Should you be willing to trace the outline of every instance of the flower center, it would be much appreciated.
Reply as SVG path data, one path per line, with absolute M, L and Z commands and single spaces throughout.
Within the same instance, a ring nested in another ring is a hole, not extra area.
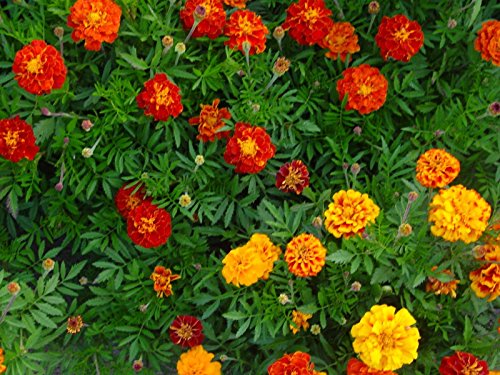
M 242 155 L 246 157 L 254 157 L 258 151 L 258 147 L 255 140 L 251 138 L 249 138 L 245 140 L 238 140 L 238 141 Z
M 295 169 L 291 168 L 289 170 L 289 174 L 287 175 L 282 183 L 282 187 L 286 187 L 292 189 L 293 189 L 298 185 L 302 184 L 303 182 L 299 173 L 300 172 Z
M 358 91 L 358 94 L 363 96 L 367 96 L 371 94 L 374 90 L 372 89 L 374 88 L 363 83 L 360 87 Z
M 384 333 L 379 337 L 379 343 L 380 343 L 382 347 L 382 351 L 385 350 L 392 349 L 394 346 L 394 341 L 392 337 L 391 336 Z
M 403 27 L 403 28 L 394 33 L 394 37 L 396 40 L 404 42 L 405 41 L 408 39 L 411 33 L 412 32 L 407 31 L 406 28 Z
M 87 19 L 88 23 L 87 27 L 96 27 L 101 25 L 104 17 L 104 14 L 101 12 L 103 11 L 96 11 L 88 14 Z
M 141 223 L 139 225 L 139 230 L 138 228 L 139 233 L 143 234 L 147 233 L 151 233 L 155 231 L 157 227 L 155 223 L 155 217 L 150 218 L 146 218 L 142 217 L 141 219 Z
M 8 130 L 6 135 L 4 137 L 6 144 L 9 148 L 14 148 L 16 147 L 19 140 L 19 132 L 17 131 L 12 131 Z
M 309 257 L 309 249 L 305 246 L 301 246 L 298 250 L 298 257 L 302 263 L 308 261 Z
M 185 340 L 190 340 L 193 336 L 193 331 L 192 327 L 188 324 L 182 323 L 180 328 L 173 328 L 176 330 L 176 334 L 181 338 Z
M 243 35 L 247 35 L 252 34 L 255 28 L 253 24 L 246 18 L 240 18 L 238 22 L 240 36 Z
M 483 367 L 478 365 L 480 364 L 476 362 L 474 364 L 468 365 L 462 369 L 462 374 L 465 375 L 479 375 L 483 373 Z
M 162 105 L 166 106 L 170 105 L 173 101 L 173 100 L 170 94 L 170 91 L 167 86 L 163 88 L 162 86 L 156 83 L 155 82 L 154 88 L 156 91 L 156 95 L 154 99 L 156 101 L 157 105 Z
M 41 56 L 39 55 L 27 62 L 27 67 L 26 67 L 29 73 L 34 74 L 38 74 L 42 67 L 41 58 Z
M 319 19 L 319 10 L 316 8 L 313 8 L 306 10 L 303 14 L 306 21 L 306 22 L 315 21 L 318 17 Z

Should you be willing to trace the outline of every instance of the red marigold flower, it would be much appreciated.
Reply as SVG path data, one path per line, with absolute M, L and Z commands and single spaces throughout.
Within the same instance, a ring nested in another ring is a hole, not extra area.
M 37 95 L 48 94 L 54 89 L 58 89 L 62 87 L 66 78 L 67 69 L 59 52 L 52 46 L 47 44 L 42 40 L 34 40 L 16 53 L 14 60 L 12 69 L 15 74 L 15 79 L 18 83 L 20 87 L 33 94 Z
M 291 37 L 297 41 L 300 45 L 312 45 L 321 42 L 328 33 L 332 26 L 333 20 L 329 17 L 333 14 L 325 5 L 323 0 L 299 0 L 298 3 L 291 4 L 287 10 L 287 16 L 285 21 L 282 26 L 284 30 L 288 30 Z
M 477 358 L 473 355 L 469 353 L 457 351 L 451 356 L 443 357 L 439 369 L 439 373 L 442 375 L 488 375 L 489 371 L 488 366 L 486 362 Z
M 304 188 L 309 186 L 309 173 L 304 163 L 300 160 L 293 160 L 291 163 L 289 162 L 281 166 L 276 176 L 276 187 L 282 191 L 286 193 L 290 192 L 294 192 L 297 194 L 301 194 Z
M 84 324 L 83 323 L 82 317 L 79 315 L 75 316 L 73 316 L 68 318 L 67 323 L 67 332 L 71 334 L 74 334 L 79 333 Z
M 17 116 L 14 118 L 8 119 L 0 119 L 0 155 L 6 159 L 15 162 L 19 162 L 22 158 L 26 158 L 32 161 L 39 150 L 39 147 L 35 145 L 36 140 L 31 126 Z
M 150 275 L 150 279 L 154 281 L 154 289 L 157 293 L 157 297 L 162 298 L 165 296 L 167 297 L 173 294 L 171 282 L 177 280 L 181 278 L 179 274 L 173 274 L 171 270 L 166 268 L 162 266 L 156 266 L 153 273 Z
M 436 295 L 451 295 L 452 298 L 456 298 L 456 292 L 457 284 L 461 281 L 459 280 L 453 279 L 454 275 L 449 269 L 445 269 L 439 273 L 444 276 L 447 275 L 452 279 L 448 281 L 441 281 L 434 277 L 429 276 L 426 284 L 426 292 L 432 292 Z M 432 266 L 431 272 L 437 270 L 438 266 Z
M 135 188 L 136 190 L 136 185 L 126 188 L 127 184 L 124 184 L 118 191 L 115 197 L 115 203 L 117 208 L 119 212 L 123 218 L 127 219 L 131 211 L 141 204 L 144 200 L 151 202 L 151 199 L 145 199 L 145 192 L 143 188 L 141 188 L 134 193 Z
M 314 370 L 314 363 L 310 362 L 311 358 L 309 354 L 298 351 L 292 354 L 286 354 L 268 367 L 268 375 L 282 375 L 291 374 L 304 375 L 308 375 L 321 374 Z
M 182 347 L 193 347 L 201 344 L 204 338 L 202 331 L 203 327 L 200 321 L 196 317 L 187 315 L 182 315 L 176 317 L 169 329 L 169 333 L 170 337 L 174 344 L 180 345 Z
M 391 18 L 384 16 L 376 34 L 375 39 L 376 43 L 381 50 L 381 55 L 385 61 L 389 56 L 396 60 L 407 62 L 418 52 L 423 45 L 424 37 L 421 27 L 417 21 L 410 21 L 405 15 L 397 15 Z
M 417 161 L 416 170 L 416 177 L 420 184 L 425 187 L 437 188 L 441 188 L 451 183 L 458 175 L 460 171 L 460 162 L 452 155 L 441 149 L 430 149 L 421 155 Z
M 160 246 L 166 243 L 171 234 L 171 219 L 170 215 L 167 211 L 152 204 L 148 201 L 144 201 L 130 212 L 127 221 L 127 232 L 132 241 L 138 245 L 147 248 L 151 248 Z
M 239 10 L 231 14 L 228 22 L 225 27 L 224 34 L 230 38 L 223 43 L 231 48 L 240 50 L 243 53 L 245 53 L 244 46 L 245 41 L 250 44 L 249 55 L 262 53 L 266 47 L 266 36 L 270 32 L 263 23 L 260 16 L 253 12 L 248 10 Z
M 332 25 L 328 33 L 319 44 L 321 47 L 330 50 L 324 55 L 329 58 L 335 60 L 340 56 L 341 61 L 345 61 L 347 54 L 351 55 L 361 50 L 358 41 L 358 37 L 355 33 L 355 28 L 348 22 L 334 22 Z
M 218 132 L 218 130 L 225 126 L 223 119 L 230 119 L 231 116 L 227 108 L 217 108 L 220 102 L 219 98 L 212 101 L 212 105 L 204 104 L 201 105 L 201 110 L 200 115 L 189 119 L 189 124 L 194 125 L 198 125 L 198 130 L 199 134 L 197 137 L 198 140 L 202 140 L 203 142 L 214 141 L 215 139 L 228 138 L 230 132 L 226 131 Z
M 156 74 L 152 79 L 145 82 L 144 86 L 144 90 L 140 92 L 136 99 L 138 106 L 144 110 L 145 115 L 149 116 L 153 116 L 156 121 L 167 121 L 170 116 L 177 117 L 183 110 L 183 106 L 181 102 L 180 88 L 170 81 L 165 73 Z
M 474 47 L 476 51 L 480 52 L 483 60 L 487 61 L 491 61 L 496 66 L 500 66 L 500 21 L 496 20 L 490 20 L 483 23 L 481 28 L 478 32 L 478 35 L 474 43 Z
M 343 73 L 344 78 L 337 81 L 337 89 L 341 101 L 347 93 L 348 97 L 346 108 L 348 110 L 354 109 L 361 114 L 367 114 L 380 109 L 385 102 L 388 88 L 388 83 L 385 77 L 380 73 L 379 69 L 370 66 L 366 64 L 346 69 Z
M 351 358 L 348 362 L 347 367 L 347 375 L 398 375 L 392 371 L 386 371 L 373 369 L 369 367 L 361 361 L 355 358 Z
M 268 160 L 274 156 L 276 148 L 271 142 L 271 139 L 264 128 L 250 125 L 250 124 L 239 122 L 235 124 L 235 131 L 233 135 L 228 141 L 224 155 L 224 160 L 228 163 L 236 166 L 235 173 L 258 173 L 264 169 Z
M 223 0 L 225 4 L 229 6 L 238 8 L 242 9 L 246 7 L 246 4 L 248 0 Z
M 205 16 L 197 26 L 192 35 L 192 37 L 198 37 L 207 36 L 211 39 L 214 39 L 221 35 L 225 24 L 226 14 L 224 10 L 222 0 L 187 0 L 185 6 L 180 12 L 180 17 L 185 31 L 190 30 L 194 23 L 194 12 L 197 6 L 203 6 L 206 12 Z
M 121 12 L 121 8 L 111 0 L 77 0 L 74 5 L 70 8 L 70 14 L 67 20 L 67 25 L 74 29 L 71 36 L 75 43 L 85 39 L 84 47 L 88 50 L 97 51 L 101 49 L 102 42 L 113 43 L 117 37 L 120 24 Z

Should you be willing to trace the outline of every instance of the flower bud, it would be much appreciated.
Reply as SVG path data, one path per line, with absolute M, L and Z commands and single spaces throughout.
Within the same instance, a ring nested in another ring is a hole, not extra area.
M 197 155 L 195 158 L 195 164 L 198 166 L 202 166 L 205 162 L 204 156 L 202 155 Z
M 60 40 L 64 35 L 64 29 L 61 27 L 55 27 L 53 31 L 56 37 L 57 36 Z
M 349 164 L 345 162 L 342 164 L 342 167 L 345 172 L 349 167 Z
M 321 330 L 320 326 L 317 324 L 313 324 L 310 329 L 310 331 L 313 335 L 317 335 L 320 334 Z
M 42 107 L 41 110 L 42 115 L 46 116 L 50 116 L 51 115 L 51 111 L 47 108 L 46 107 Z
M 374 15 L 379 13 L 380 9 L 380 4 L 376 1 L 371 1 L 368 6 L 368 13 Z
M 188 193 L 184 193 L 179 199 L 179 203 L 181 206 L 182 207 L 188 207 L 191 203 L 192 200 Z
M 172 36 L 168 35 L 167 35 L 162 38 L 162 44 L 164 48 L 168 50 L 169 49 L 173 46 L 173 42 L 174 40 Z
M 410 235 L 412 232 L 412 227 L 411 225 L 407 223 L 402 223 L 404 224 L 401 224 L 398 230 L 398 234 L 402 237 L 406 237 Z
M 89 120 L 87 119 L 85 120 L 83 120 L 81 124 L 82 129 L 86 131 L 86 132 L 90 131 L 94 124 Z
M 357 176 L 360 171 L 361 168 L 359 164 L 357 163 L 353 163 L 351 166 L 351 173 L 355 176 Z
M 64 145 L 70 144 L 69 143 L 70 140 L 69 137 L 64 137 L 63 141 Z
M 285 74 L 289 69 L 290 65 L 290 61 L 284 57 L 279 57 L 275 63 L 273 67 L 273 73 L 277 75 L 277 76 L 281 76 Z
M 193 15 L 195 22 L 200 22 L 205 18 L 206 14 L 206 9 L 205 7 L 201 5 L 197 5 L 193 13 Z
M 440 129 L 439 129 L 435 131 L 434 134 L 435 137 L 439 137 L 443 135 L 446 132 Z
M 54 186 L 55 190 L 59 192 L 63 190 L 64 186 L 62 182 L 59 182 Z
M 88 279 L 84 276 L 82 276 L 79 280 L 80 285 L 82 285 L 83 286 L 88 284 Z
M 358 126 L 356 126 L 353 130 L 354 133 L 359 136 L 359 134 L 360 136 L 362 132 L 362 128 Z
M 451 19 L 451 17 L 448 21 L 447 26 L 449 29 L 454 29 L 457 25 L 457 21 L 455 19 Z
M 89 158 L 93 156 L 93 150 L 90 148 L 87 147 L 82 150 L 82 156 L 85 158 Z
M 7 289 L 10 294 L 14 296 L 18 294 L 19 293 L 21 289 L 20 285 L 16 282 L 12 282 L 7 285 Z
M 221 356 L 220 354 L 219 360 L 222 362 L 224 362 L 228 360 L 229 358 L 227 355 L 223 354 Z
M 249 54 L 251 48 L 251 44 L 248 40 L 244 40 L 242 44 L 242 48 L 245 54 Z
M 180 42 L 178 42 L 175 46 L 175 52 L 180 55 L 182 55 L 186 50 L 186 45 L 184 43 Z
M 356 292 L 360 291 L 360 290 L 362 286 L 362 284 L 360 282 L 356 281 L 352 283 L 350 290 Z
M 132 366 L 134 371 L 137 372 L 138 372 L 142 370 L 144 365 L 143 364 L 142 357 L 137 360 L 134 361 Z
M 317 216 L 313 219 L 312 224 L 315 228 L 320 229 L 322 227 L 323 223 L 323 221 L 321 217 L 319 216 Z
M 53 270 L 54 268 L 55 262 L 51 258 L 47 258 L 42 262 L 42 266 L 45 271 L 49 272 Z
M 489 115 L 495 117 L 499 115 L 500 113 L 500 102 L 492 102 L 488 107 L 488 111 Z
M 139 306 L 139 310 L 141 313 L 145 313 L 147 311 L 149 304 L 149 303 L 147 304 L 143 304 Z
M 394 293 L 393 292 L 393 290 L 391 286 L 389 285 L 383 285 L 381 289 L 383 294 L 385 295 L 390 294 Z
M 290 303 L 290 300 L 287 294 L 283 293 L 279 295 L 278 300 L 280 304 L 285 305 L 288 303 Z
M 273 36 L 278 42 L 282 40 L 284 36 L 285 32 L 285 31 L 282 26 L 278 26 L 274 29 L 273 34 Z
M 417 200 L 418 198 L 418 193 L 414 191 L 413 191 L 408 194 L 408 198 L 409 202 L 413 202 Z

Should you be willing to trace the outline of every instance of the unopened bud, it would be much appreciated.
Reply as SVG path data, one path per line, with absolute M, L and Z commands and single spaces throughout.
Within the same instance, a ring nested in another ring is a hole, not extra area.
M 70 144 L 69 143 L 70 140 L 69 137 L 64 137 L 63 141 L 64 145 Z
M 64 186 L 62 182 L 59 182 L 54 186 L 55 190 L 59 192 L 63 190 Z
M 206 9 L 205 7 L 201 5 L 197 5 L 193 13 L 193 15 L 195 22 L 200 22 L 205 18 L 206 14 Z
M 7 285 L 7 289 L 10 294 L 14 296 L 18 294 L 19 293 L 21 289 L 20 285 L 16 282 L 12 282 Z
M 457 21 L 455 19 L 451 19 L 451 17 L 448 21 L 447 26 L 449 29 L 454 29 L 457 25 Z
M 281 26 L 277 26 L 274 30 L 273 32 L 273 36 L 277 41 L 281 41 L 283 38 L 285 34 L 285 30 Z
M 402 237 L 406 237 L 410 235 L 412 232 L 412 227 L 411 225 L 407 223 L 402 223 L 404 224 L 401 224 L 398 230 L 398 234 Z
M 53 270 L 54 268 L 55 263 L 51 258 L 47 258 L 42 262 L 42 266 L 45 271 L 49 272 Z
M 141 175 L 141 179 L 144 180 L 145 180 L 149 178 L 149 174 L 147 172 L 143 172 Z
M 342 167 L 345 172 L 346 170 L 347 172 L 348 167 L 349 169 L 349 164 L 345 162 L 342 164 Z
M 343 271 L 343 276 L 344 278 L 348 278 L 350 274 L 350 272 L 349 271 L 345 271 L 344 273 Z
M 169 49 L 173 46 L 173 42 L 174 40 L 172 36 L 168 35 L 167 35 L 162 38 L 162 44 L 164 48 L 168 48 Z
M 275 63 L 273 67 L 273 73 L 279 76 L 281 76 L 286 73 L 289 69 L 290 65 L 290 61 L 287 58 L 283 57 L 279 57 Z
M 368 12 L 373 15 L 378 14 L 380 10 L 380 6 L 379 2 L 375 1 L 371 1 L 368 6 Z
M 356 126 L 353 130 L 354 133 L 359 136 L 359 134 L 360 136 L 362 132 L 362 128 L 358 126 Z
M 228 360 L 229 359 L 227 355 L 223 354 L 221 356 L 220 354 L 219 360 L 222 362 L 224 362 Z
M 94 124 L 89 120 L 87 119 L 85 120 L 83 120 L 81 124 L 82 129 L 86 131 L 86 132 L 90 131 Z
M 85 158 L 89 158 L 93 156 L 93 150 L 90 148 L 87 147 L 82 150 L 82 156 Z
M 383 285 L 381 289 L 383 294 L 387 295 L 388 294 L 392 294 L 393 292 L 393 290 L 391 286 L 389 285 Z
M 55 27 L 53 31 L 56 37 L 57 36 L 60 40 L 64 35 L 64 29 L 61 27 Z
M 51 115 L 51 111 L 47 108 L 46 107 L 42 107 L 41 110 L 42 115 L 46 116 L 50 116 Z
M 242 46 L 243 51 L 245 54 L 249 54 L 252 45 L 251 44 L 248 40 L 244 40 L 246 41 L 243 41 Z
M 413 191 L 409 193 L 408 194 L 408 198 L 409 202 L 415 202 L 418 198 L 418 193 L 414 191 Z
M 351 172 L 355 177 L 359 173 L 361 168 L 359 164 L 357 163 L 353 163 L 351 166 Z
M 287 294 L 283 293 L 279 295 L 278 300 L 280 304 L 284 305 L 290 302 L 290 300 Z
M 175 46 L 175 52 L 180 55 L 181 55 L 186 51 L 186 47 L 184 43 L 180 42 L 178 42 Z
M 255 113 L 259 112 L 260 108 L 260 104 L 257 103 L 253 103 L 251 106 L 253 112 Z
M 310 331 L 313 335 L 317 335 L 321 333 L 321 329 L 319 325 L 317 324 L 313 324 L 310 329 Z
M 141 371 L 142 370 L 144 365 L 143 364 L 142 357 L 139 359 L 134 361 L 132 366 L 134 371 L 137 372 Z
M 145 313 L 147 311 L 149 304 L 149 303 L 147 304 L 143 304 L 139 306 L 139 310 L 141 313 Z
M 316 216 L 313 220 L 312 223 L 313 226 L 318 229 L 322 227 L 323 223 L 323 221 L 321 217 L 320 216 Z
M 88 280 L 87 277 L 83 276 L 79 279 L 79 281 L 80 285 L 84 286 L 84 285 L 88 284 Z
M 199 263 L 197 263 L 193 265 L 196 270 L 199 271 L 202 269 L 202 265 Z
M 356 281 L 352 283 L 351 286 L 350 290 L 356 292 L 360 291 L 360 290 L 362 286 L 362 284 L 360 282 Z
M 492 102 L 488 107 L 488 111 L 489 115 L 495 117 L 499 115 L 500 113 L 500 102 Z

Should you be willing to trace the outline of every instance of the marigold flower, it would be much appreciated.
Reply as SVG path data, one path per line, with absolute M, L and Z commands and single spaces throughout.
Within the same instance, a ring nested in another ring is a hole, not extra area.
M 380 4 L 376 1 L 371 1 L 368 6 L 368 13 L 372 15 L 375 15 L 379 13 L 380 9 Z
M 221 99 L 214 99 L 211 105 L 202 103 L 200 115 L 189 119 L 189 124 L 198 126 L 198 133 L 197 139 L 206 142 L 211 141 L 212 143 L 215 139 L 228 138 L 230 133 L 229 131 L 217 131 L 226 125 L 223 119 L 228 120 L 232 117 L 227 108 L 218 108 Z
M 290 5 L 287 10 L 287 16 L 285 21 L 282 26 L 284 30 L 287 30 L 292 38 L 302 45 L 312 45 L 321 42 L 328 33 L 334 21 L 329 17 L 333 14 L 326 6 L 323 0 L 300 0 Z
M 285 30 L 281 26 L 277 26 L 274 30 L 272 36 L 279 42 L 282 40 L 285 34 Z
M 84 48 L 88 50 L 95 51 L 101 50 L 102 42 L 113 43 L 118 36 L 118 31 L 120 26 L 121 8 L 111 0 L 77 0 L 74 5 L 70 8 L 70 14 L 67 20 L 67 25 L 74 29 L 71 36 L 75 43 L 81 40 L 85 40 Z
M 488 366 L 486 362 L 477 358 L 473 355 L 469 353 L 457 351 L 451 356 L 447 356 L 442 358 L 439 370 L 440 375 L 488 375 L 489 371 Z
M 49 272 L 53 270 L 54 269 L 55 263 L 51 258 L 47 258 L 42 262 L 42 266 L 45 271 Z
M 200 345 L 191 348 L 188 352 L 181 354 L 179 361 L 177 363 L 177 369 L 178 375 L 195 375 L 199 374 L 210 375 L 221 375 L 221 363 L 216 361 L 212 362 L 214 354 L 208 352 Z
M 326 252 L 326 248 L 322 245 L 320 240 L 311 234 L 304 233 L 295 237 L 288 243 L 284 257 L 290 272 L 297 276 L 302 277 L 316 276 L 321 270 L 325 264 Z
M 325 228 L 337 238 L 343 237 L 348 238 L 358 234 L 362 234 L 368 224 L 373 223 L 378 216 L 380 211 L 379 207 L 369 198 L 367 194 L 362 194 L 357 191 L 349 189 L 348 191 L 342 190 L 333 195 L 333 203 L 330 203 L 327 210 L 324 214 L 325 218 Z
M 314 365 L 311 361 L 311 358 L 309 354 L 302 352 L 298 351 L 291 354 L 286 354 L 272 364 L 268 368 L 268 375 L 284 375 L 289 374 L 306 375 L 310 375 L 321 374 L 314 370 Z
M 254 245 L 248 243 L 230 251 L 225 257 L 222 262 L 223 264 L 222 275 L 228 284 L 230 283 L 238 287 L 241 285 L 249 286 L 257 282 L 269 269 L 268 265 L 263 260 L 260 254 L 256 250 Z
M 482 59 L 486 61 L 491 61 L 496 66 L 500 66 L 500 21 L 496 20 L 490 20 L 483 23 L 481 28 L 478 32 L 477 38 L 475 39 L 474 46 L 475 50 L 481 53 Z
M 134 360 L 132 367 L 135 372 L 139 372 L 142 371 L 144 365 L 141 356 L 138 360 Z
M 118 191 L 115 197 L 115 204 L 120 214 L 123 218 L 127 219 L 131 211 L 137 207 L 143 202 L 146 201 L 151 202 L 151 198 L 146 198 L 144 188 L 140 188 L 134 193 L 138 185 L 136 185 L 126 188 L 127 184 L 124 184 Z
M 500 245 L 492 244 L 487 244 L 480 247 L 480 251 L 476 257 L 480 260 L 487 262 L 478 269 L 469 273 L 469 277 L 472 282 L 471 287 L 478 298 L 488 298 L 489 303 L 494 300 L 500 295 Z
M 167 121 L 170 116 L 177 117 L 183 110 L 183 106 L 181 102 L 180 89 L 168 79 L 167 75 L 163 73 L 157 74 L 151 79 L 145 82 L 144 89 L 136 98 L 137 103 L 139 108 L 144 109 L 145 115 L 152 116 L 157 121 Z
M 20 87 L 31 93 L 36 95 L 49 94 L 52 90 L 61 88 L 65 82 L 67 70 L 63 60 L 57 49 L 42 40 L 34 40 L 16 53 L 14 60 L 12 69 L 15 74 L 14 78 L 18 83 Z
M 7 285 L 7 289 L 10 294 L 14 296 L 18 294 L 19 293 L 21 289 L 20 285 L 16 282 L 11 282 Z
M 154 289 L 157 293 L 157 297 L 160 298 L 167 297 L 173 294 L 171 282 L 180 279 L 180 275 L 172 273 L 171 269 L 160 266 L 156 266 L 153 273 L 150 275 L 150 279 L 154 281 Z
M 273 74 L 280 76 L 284 75 L 289 69 L 290 65 L 290 60 L 284 57 L 279 57 L 276 61 L 273 66 Z
M 293 160 L 292 162 L 288 162 L 281 166 L 276 175 L 276 182 L 275 184 L 278 189 L 286 193 L 290 192 L 294 192 L 298 195 L 301 194 L 304 188 L 309 186 L 309 173 L 307 168 L 304 163 L 300 160 Z
M 319 335 L 321 332 L 321 327 L 317 324 L 313 324 L 310 329 L 310 332 L 314 335 Z
M 449 281 L 441 281 L 436 278 L 429 276 L 426 285 L 426 292 L 432 292 L 436 295 L 450 295 L 454 298 L 456 298 L 456 292 L 457 286 L 460 281 L 453 279 Z M 454 277 L 453 273 L 450 270 L 446 269 L 442 271 L 441 270 L 440 274 L 447 275 L 452 278 Z M 434 271 L 439 267 L 433 266 L 431 270 Z
M 398 375 L 391 371 L 380 371 L 369 367 L 361 361 L 355 358 L 351 358 L 348 362 L 347 367 L 347 375 Z
M 253 126 L 247 123 L 237 122 L 235 125 L 235 131 L 233 135 L 228 141 L 224 155 L 224 160 L 228 163 L 236 166 L 235 173 L 258 173 L 264 169 L 268 160 L 274 156 L 276 148 L 271 142 L 271 140 L 265 129 L 261 127 Z
M 5 360 L 2 347 L 1 349 L 0 347 L 0 373 L 4 373 L 6 370 L 8 368 L 4 365 L 3 364 Z
M 84 324 L 81 315 L 76 315 L 78 316 L 72 316 L 68 318 L 67 323 L 67 332 L 71 334 L 74 334 L 79 333 Z
M 203 155 L 197 155 L 195 158 L 195 163 L 197 167 L 201 166 L 205 163 L 205 159 Z
M 246 4 L 248 0 L 223 0 L 225 4 L 229 6 L 234 7 L 241 9 L 246 8 Z
M 407 309 L 403 308 L 396 313 L 395 307 L 385 305 L 374 305 L 369 311 L 365 313 L 360 322 L 354 325 L 351 330 L 351 334 L 354 338 L 353 347 L 355 352 L 359 354 L 362 361 L 368 366 L 376 370 L 391 371 L 401 368 L 404 364 L 408 364 L 417 358 L 418 341 L 420 337 L 418 329 L 410 326 L 417 323 Z
M 251 236 L 251 237 L 247 244 L 254 247 L 255 249 L 254 251 L 259 254 L 260 257 L 266 266 L 264 273 L 261 277 L 263 280 L 267 280 L 271 271 L 273 270 L 274 266 L 274 262 L 278 260 L 281 253 L 280 247 L 273 244 L 269 237 L 266 234 L 256 233 Z
M 403 223 L 399 226 L 398 231 L 398 236 L 401 237 L 405 237 L 409 236 L 412 232 L 413 230 L 411 225 L 407 223 Z
M 187 207 L 191 204 L 192 200 L 189 194 L 185 193 L 184 194 L 180 196 L 179 201 L 180 206 L 183 207 Z
M 163 208 L 159 208 L 148 201 L 144 201 L 131 211 L 130 211 L 127 220 L 127 232 L 132 241 L 138 245 L 147 248 L 157 247 L 166 243 L 171 234 L 171 218 L 169 213 Z
M 203 6 L 205 9 L 205 17 L 199 23 L 191 36 L 197 38 L 198 37 L 207 36 L 211 39 L 214 39 L 221 35 L 226 21 L 226 13 L 224 10 L 222 0 L 187 0 L 183 8 L 180 12 L 180 16 L 183 27 L 186 31 L 191 29 L 195 21 L 194 17 L 194 13 L 197 6 Z
M 319 44 L 321 47 L 330 50 L 324 55 L 333 60 L 335 60 L 339 57 L 344 62 L 348 54 L 352 56 L 355 53 L 360 51 L 360 47 L 358 43 L 358 37 L 355 33 L 355 28 L 348 22 L 334 22 L 328 32 Z
M 417 21 L 410 21 L 405 15 L 397 15 L 390 18 L 386 16 L 383 17 L 375 38 L 376 43 L 380 49 L 383 59 L 387 60 L 389 56 L 396 60 L 407 62 L 418 52 L 423 45 L 424 37 L 421 27 Z
M 348 95 L 346 110 L 354 109 L 361 114 L 368 114 L 381 108 L 386 100 L 388 85 L 386 78 L 381 74 L 379 70 L 366 64 L 363 64 L 356 67 L 348 68 L 342 73 L 344 78 L 337 81 L 337 89 L 340 100 L 343 100 L 345 95 Z
M 286 305 L 287 303 L 291 303 L 291 302 L 287 294 L 283 293 L 281 293 L 278 298 L 278 302 L 283 305 Z
M 266 36 L 270 32 L 263 23 L 260 16 L 253 12 L 248 10 L 239 10 L 232 13 L 224 29 L 224 34 L 230 38 L 223 43 L 233 49 L 237 49 L 243 53 L 245 53 L 244 43 L 249 43 L 250 48 L 248 53 L 250 55 L 262 53 L 266 47 Z
M 460 162 L 452 155 L 441 149 L 431 149 L 420 155 L 420 156 L 417 162 L 416 169 L 416 177 L 420 184 L 425 187 L 435 188 L 438 187 L 440 188 L 450 184 L 458 175 L 460 171 Z
M 291 329 L 293 334 L 295 334 L 300 331 L 301 328 L 303 328 L 306 332 L 309 327 L 309 323 L 307 322 L 311 317 L 312 319 L 312 314 L 306 314 L 301 312 L 295 309 L 292 313 L 292 320 L 295 325 L 290 325 L 290 329 Z
M 434 196 L 430 206 L 428 221 L 434 223 L 431 228 L 431 233 L 435 236 L 441 237 L 448 241 L 453 242 L 460 240 L 466 243 L 477 241 L 485 230 L 491 214 L 491 207 L 475 190 L 467 189 L 461 185 L 457 185 L 446 189 L 442 189 Z
M 500 115 L 500 102 L 496 102 L 497 101 L 490 103 L 490 104 L 487 109 L 487 112 L 490 116 L 495 117 L 499 115 Z
M 28 124 L 18 116 L 15 117 L 10 119 L 0 119 L 0 155 L 4 158 L 13 162 L 18 162 L 22 159 L 25 158 L 32 161 L 40 148 L 35 144 L 36 141 L 33 130 L 29 124 Z
M 204 338 L 202 331 L 203 327 L 200 321 L 196 317 L 187 315 L 182 315 L 176 317 L 169 329 L 169 334 L 171 339 L 173 343 L 182 347 L 191 347 L 196 346 L 201 344 Z

